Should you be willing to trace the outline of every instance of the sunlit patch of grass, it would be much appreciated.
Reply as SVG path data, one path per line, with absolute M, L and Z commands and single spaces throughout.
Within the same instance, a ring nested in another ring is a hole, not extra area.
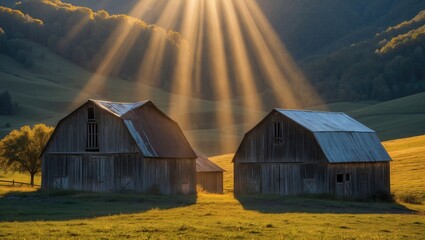
M 416 137 L 395 140 L 382 143 L 389 153 L 393 160 L 391 163 L 391 191 L 394 193 L 397 200 L 407 203 L 420 204 L 425 202 L 425 183 L 424 179 L 425 171 L 425 135 Z

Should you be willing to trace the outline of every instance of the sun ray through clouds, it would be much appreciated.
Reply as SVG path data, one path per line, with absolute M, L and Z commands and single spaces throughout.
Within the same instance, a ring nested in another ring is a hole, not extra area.
M 80 93 L 74 99 L 69 108 L 70 109 L 74 108 L 77 105 L 84 101 L 84 94 L 88 93 L 93 96 L 97 91 L 105 86 L 105 81 L 114 69 L 118 69 L 123 60 L 127 55 L 137 38 L 140 32 L 140 28 L 136 28 L 139 30 L 134 30 L 133 25 L 137 21 L 134 19 L 131 21 L 122 21 L 112 32 L 100 51 L 101 52 L 106 52 L 105 56 L 100 63 L 92 77 L 88 81 Z M 139 1 L 129 13 L 131 15 L 142 16 L 149 7 L 149 4 L 154 0 L 148 0 L 144 1 Z
M 236 88 L 240 89 L 243 106 L 248 110 L 244 114 L 244 123 L 251 123 L 258 119 L 258 115 L 254 110 L 258 111 L 262 106 L 262 102 L 258 95 L 258 91 L 255 84 L 254 76 L 248 54 L 246 44 L 241 31 L 240 23 L 237 18 L 236 11 L 233 2 L 234 1 L 222 0 L 223 11 L 224 15 L 223 19 L 225 20 L 228 38 L 226 40 L 230 42 L 231 52 L 230 57 L 232 61 L 231 64 L 234 66 L 236 74 L 235 73 Z
M 165 50 L 167 41 L 166 34 L 166 30 L 162 28 L 156 28 L 152 34 L 147 47 L 145 54 L 139 68 L 135 82 L 142 83 L 156 86 L 160 84 L 161 74 L 165 71 L 170 71 L 170 69 L 163 69 L 163 61 L 165 57 Z M 183 0 L 175 0 L 173 1 L 168 1 L 161 15 L 158 19 L 155 24 L 164 28 L 169 29 L 174 23 L 178 14 L 177 13 L 177 9 L 180 9 Z M 145 87 L 139 85 L 139 87 L 133 89 L 137 92 L 133 95 L 144 99 L 151 98 L 151 93 L 144 88 Z
M 306 96 L 310 96 L 307 98 L 303 97 L 304 105 L 314 104 L 319 105 L 323 104 L 323 102 L 318 94 L 315 90 L 307 80 L 302 72 L 295 63 L 293 59 L 275 31 L 260 8 L 254 0 L 245 0 L 250 11 L 252 15 L 256 20 L 256 22 L 263 35 L 266 36 L 265 39 L 270 49 L 272 49 L 275 54 L 275 58 L 281 67 L 282 71 L 289 75 L 289 82 L 293 85 L 294 93 L 298 98 L 300 94 Z
M 221 145 L 221 149 L 225 149 L 229 146 L 234 146 L 235 144 L 233 137 L 228 137 L 224 140 L 224 135 L 235 136 L 236 134 L 234 126 L 235 122 L 233 118 L 234 110 L 230 102 L 232 95 L 232 89 L 230 83 L 228 67 L 224 42 L 224 38 L 221 23 L 219 8 L 219 2 L 216 0 L 213 1 L 205 0 L 206 14 L 206 23 L 208 34 L 208 61 L 210 65 L 209 72 L 211 76 L 214 97 L 217 99 L 215 112 L 217 124 L 219 131 L 226 131 L 219 135 L 218 143 Z
M 194 63 L 196 51 L 195 44 L 197 41 L 199 26 L 199 21 L 200 11 L 198 11 L 200 0 L 187 0 L 184 5 L 182 21 L 180 28 L 180 33 L 186 37 L 178 51 L 177 59 L 172 80 L 172 85 L 171 89 L 173 94 L 169 101 L 170 111 L 170 115 L 177 117 L 179 122 L 184 126 L 188 126 L 189 122 L 189 112 L 184 112 L 190 109 L 196 109 L 197 106 L 191 106 L 189 109 L 189 104 L 187 97 L 191 95 L 192 88 L 194 83 L 193 81 Z
M 274 91 L 274 96 L 282 106 L 280 107 L 293 108 L 297 108 L 301 106 L 295 97 L 291 87 L 274 58 L 273 54 L 273 50 L 268 48 L 265 38 L 261 33 L 260 29 L 256 25 L 255 19 L 250 13 L 247 6 L 245 1 L 234 1 L 240 13 L 242 24 L 247 31 L 249 38 L 253 45 L 253 49 L 262 70 L 265 74 L 265 79 L 271 86 Z

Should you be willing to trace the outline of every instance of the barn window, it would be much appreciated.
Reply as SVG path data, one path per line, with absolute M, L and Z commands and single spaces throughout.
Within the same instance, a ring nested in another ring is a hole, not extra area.
M 337 183 L 343 183 L 344 181 L 344 174 L 337 174 Z
M 345 174 L 345 181 L 347 182 L 351 180 L 351 174 L 347 173 L 349 174 Z
M 98 125 L 95 120 L 95 111 L 94 107 L 88 107 L 87 110 L 87 125 L 86 144 L 86 151 L 98 151 Z
M 281 122 L 274 122 L 274 134 L 273 132 L 274 140 L 274 144 L 282 144 L 283 142 L 283 123 Z
M 87 132 L 86 147 L 86 151 L 97 151 L 99 150 L 98 143 L 98 124 L 95 122 L 88 122 L 87 125 Z
M 90 107 L 87 109 L 87 113 L 88 121 L 95 121 L 95 116 L 94 107 Z

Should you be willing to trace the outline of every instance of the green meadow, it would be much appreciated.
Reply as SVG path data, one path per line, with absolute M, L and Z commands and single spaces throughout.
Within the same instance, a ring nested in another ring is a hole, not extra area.
M 224 181 L 225 195 L 199 193 L 195 196 L 166 196 L 156 195 L 61 192 L 45 192 L 38 189 L 21 186 L 12 187 L 4 185 L 0 187 L 0 239 L 7 239 L 423 239 L 425 235 L 425 185 L 423 179 L 425 172 L 425 136 L 383 142 L 393 159 L 391 165 L 392 191 L 395 196 L 395 202 L 383 202 L 376 200 L 357 202 L 330 199 L 305 197 L 255 196 L 249 195 L 235 197 L 232 192 L 233 182 L 231 154 L 210 158 L 225 169 Z M 19 179 L 26 180 L 23 174 L 0 173 L 1 180 Z

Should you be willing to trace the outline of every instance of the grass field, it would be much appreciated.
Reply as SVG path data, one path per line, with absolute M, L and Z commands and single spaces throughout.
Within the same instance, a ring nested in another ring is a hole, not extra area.
M 232 193 L 233 184 L 232 153 L 210 158 L 225 169 L 224 181 L 225 195 L 219 195 L 200 193 L 196 196 L 150 196 L 134 194 L 105 194 L 62 192 L 40 192 L 35 189 L 0 186 L 0 239 L 185 239 L 425 239 L 425 205 L 417 203 L 424 200 L 425 192 L 425 136 L 412 138 L 396 140 L 383 143 L 394 160 L 391 165 L 392 190 L 398 200 L 394 203 L 378 202 L 356 202 L 322 199 L 270 196 L 246 196 L 235 198 Z M 402 196 L 415 196 L 416 204 L 405 203 L 400 200 L 410 199 Z M 0 178 L 17 178 L 25 176 L 2 173 Z

